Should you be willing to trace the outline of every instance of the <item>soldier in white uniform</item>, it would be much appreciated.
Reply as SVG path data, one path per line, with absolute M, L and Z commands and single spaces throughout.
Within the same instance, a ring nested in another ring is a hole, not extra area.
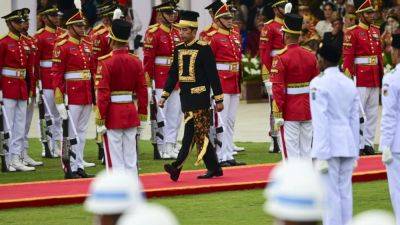
M 397 225 L 400 225 L 400 60 L 397 60 L 397 66 L 392 71 L 384 76 L 382 90 L 382 114 L 381 127 L 380 150 L 382 153 L 382 160 L 386 165 L 389 188 L 393 208 L 397 221 Z M 400 48 L 400 35 L 393 35 L 392 46 L 395 49 L 394 54 L 399 54 L 398 52 Z
M 322 174 L 327 196 L 326 200 L 330 205 L 324 215 L 323 220 L 323 225 L 343 225 L 348 223 L 352 217 L 353 202 L 351 177 L 359 152 L 359 107 L 360 102 L 357 90 L 352 80 L 344 75 L 339 69 L 338 65 L 341 55 L 341 50 L 331 44 L 324 44 L 317 52 L 318 59 L 321 71 L 324 71 L 320 75 L 312 80 L 310 87 L 310 100 L 313 130 L 314 129 L 313 146 L 311 155 L 315 162 L 317 168 Z

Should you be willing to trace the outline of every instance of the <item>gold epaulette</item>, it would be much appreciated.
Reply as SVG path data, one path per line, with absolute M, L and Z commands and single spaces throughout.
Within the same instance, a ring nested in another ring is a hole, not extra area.
M 102 60 L 106 59 L 110 57 L 111 57 L 112 53 L 111 52 L 107 54 L 100 57 L 98 57 L 99 62 L 101 60 Z
M 356 25 L 346 28 L 346 30 L 352 30 L 356 28 L 358 26 Z
M 204 46 L 208 45 L 208 43 L 204 41 L 200 40 L 197 41 L 197 42 L 199 45 Z
M 206 34 L 208 35 L 206 36 L 212 36 L 217 33 L 217 30 L 215 30 Z
M 64 39 L 56 43 L 56 46 L 60 46 L 64 45 L 67 41 L 67 39 Z
M 40 34 L 46 29 L 42 28 L 40 29 L 36 32 L 36 34 Z
M 272 19 L 268 21 L 263 24 L 266 25 L 271 23 L 275 20 L 273 20 Z
M 158 23 L 156 23 L 151 25 L 147 28 L 149 29 L 155 27 L 156 27 L 160 24 Z
M 99 30 L 104 27 L 104 24 L 100 24 L 98 25 L 93 28 L 93 31 L 95 31 Z
M 7 34 L 4 34 L 0 36 L 0 40 L 1 40 L 8 36 Z
M 209 25 L 205 27 L 203 31 L 206 32 L 213 26 L 211 25 Z
M 57 37 L 58 39 L 62 39 L 66 37 L 68 34 L 68 32 L 66 32 L 62 34 Z
M 149 27 L 148 31 L 149 33 L 153 33 L 158 30 L 159 27 L 158 24 L 156 24 L 154 25 Z
M 101 29 L 96 31 L 94 34 L 94 35 L 98 35 L 103 34 L 108 31 L 108 29 L 104 27 L 104 28 Z
M 287 51 L 287 47 L 284 47 L 284 48 L 278 51 L 276 55 L 280 55 L 286 52 Z

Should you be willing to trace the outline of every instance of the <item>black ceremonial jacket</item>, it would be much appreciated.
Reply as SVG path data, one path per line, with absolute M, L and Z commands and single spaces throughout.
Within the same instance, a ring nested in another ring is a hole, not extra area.
M 212 87 L 213 97 L 216 102 L 223 102 L 223 95 L 221 86 L 217 71 L 215 58 L 211 49 L 206 42 L 195 40 L 187 44 L 183 43 L 177 45 L 173 57 L 173 61 L 169 72 L 169 76 L 165 85 L 162 97 L 167 99 L 178 82 L 180 87 L 180 96 L 182 111 L 185 112 L 201 109 L 208 109 L 210 106 L 210 90 Z

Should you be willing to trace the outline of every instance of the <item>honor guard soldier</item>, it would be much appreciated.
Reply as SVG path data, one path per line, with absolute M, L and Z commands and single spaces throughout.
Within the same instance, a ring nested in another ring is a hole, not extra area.
M 38 77 L 40 84 L 39 88 L 43 91 L 43 101 L 45 101 L 47 105 L 45 108 L 47 117 L 51 116 L 53 119 L 53 124 L 49 128 L 50 132 L 52 135 L 50 142 L 50 149 L 53 157 L 58 157 L 61 153 L 61 119 L 57 110 L 54 99 L 54 91 L 53 84 L 54 78 L 52 75 L 51 69 L 53 64 L 52 60 L 53 52 L 57 37 L 57 30 L 60 24 L 59 23 L 58 8 L 54 5 L 49 5 L 39 12 L 40 18 L 45 26 L 36 33 L 35 37 L 38 49 L 37 57 L 39 62 L 38 73 Z M 42 153 L 42 157 L 45 157 L 45 150 L 43 147 Z
M 24 141 L 27 107 L 27 99 L 32 95 L 33 85 L 30 81 L 34 80 L 33 68 L 29 61 L 28 48 L 21 39 L 21 35 L 23 31 L 22 23 L 25 21 L 21 10 L 16 10 L 3 17 L 9 29 L 9 33 L 0 39 L 0 50 L 1 88 L 3 105 L 5 114 L 4 119 L 4 127 L 10 129 L 12 135 L 9 141 L 9 152 L 6 158 L 7 163 L 9 166 L 9 171 L 32 171 L 36 168 L 24 165 L 20 158 L 21 154 L 24 150 Z
M 382 153 L 382 160 L 386 165 L 388 181 L 392 205 L 398 224 L 400 223 L 400 170 L 399 172 L 400 164 L 400 86 L 400 61 L 397 60 L 397 65 L 392 71 L 384 76 L 382 88 L 382 114 L 381 125 L 380 150 Z M 392 46 L 394 50 L 393 53 L 398 55 L 394 58 L 399 59 L 400 45 L 400 34 L 396 34 L 392 36 Z
M 37 162 L 31 158 L 28 154 L 29 144 L 28 135 L 32 120 L 33 116 L 36 96 L 36 87 L 38 77 L 37 74 L 38 67 L 37 60 L 37 46 L 36 41 L 33 37 L 28 34 L 29 26 L 29 17 L 30 9 L 24 7 L 21 11 L 24 21 L 22 24 L 21 42 L 22 41 L 28 57 L 29 66 L 33 68 L 32 72 L 34 73 L 30 77 L 33 79 L 29 80 L 31 89 L 29 91 L 30 95 L 28 100 L 25 129 L 24 140 L 24 148 L 21 155 L 21 158 L 24 164 L 34 167 L 35 166 L 42 166 L 44 162 Z
M 219 9 L 212 9 L 220 6 L 220 0 L 218 0 L 211 3 L 211 4 L 205 7 L 206 11 L 207 9 L 213 21 L 211 25 L 207 26 L 199 35 L 199 39 L 203 41 L 208 42 L 210 41 L 210 36 L 212 36 L 213 35 L 208 35 L 212 32 L 218 30 L 218 25 L 215 23 L 214 18 L 214 12 L 218 10 Z
M 69 136 L 75 135 L 79 142 L 71 147 L 76 156 L 71 162 L 72 178 L 86 178 L 91 176 L 87 174 L 84 169 L 83 153 L 86 139 L 85 135 L 88 127 L 92 105 L 93 98 L 92 87 L 92 74 L 95 74 L 94 62 L 91 56 L 91 47 L 87 42 L 83 40 L 85 29 L 85 20 L 81 12 L 76 7 L 63 12 L 63 18 L 68 30 L 68 37 L 56 43 L 53 53 L 53 59 L 52 74 L 54 78 L 53 84 L 56 106 L 62 120 L 69 120 Z M 66 106 L 70 109 L 68 113 Z
M 315 162 L 317 168 L 321 174 L 329 204 L 323 217 L 323 225 L 339 225 L 348 224 L 352 217 L 353 200 L 352 193 L 352 175 L 357 158 L 359 154 L 359 131 L 360 127 L 359 114 L 359 98 L 357 90 L 352 80 L 341 72 L 338 65 L 341 57 L 341 49 L 333 44 L 326 43 L 317 50 L 318 62 L 321 70 L 321 74 L 313 79 L 310 84 L 310 102 L 312 118 L 313 132 L 313 142 L 311 155 Z
M 360 154 L 373 155 L 374 151 L 373 147 L 376 127 L 378 120 L 379 89 L 383 75 L 383 68 L 382 51 L 380 37 L 379 27 L 373 25 L 374 15 L 374 10 L 370 0 L 354 0 L 354 2 L 359 20 L 359 24 L 348 28 L 345 33 L 343 47 L 343 70 L 347 76 L 353 76 L 360 95 L 361 104 L 366 117 L 365 126 L 361 143 L 365 145 L 364 149 L 360 149 Z
M 113 50 L 110 54 L 100 57 L 97 70 L 96 78 L 97 105 L 99 113 L 96 120 L 99 134 L 104 134 L 104 140 L 106 153 L 105 158 L 106 164 L 108 168 L 113 168 L 127 170 L 133 175 L 138 175 L 137 166 L 138 157 L 136 148 L 137 144 L 136 137 L 138 133 L 138 128 L 147 121 L 147 105 L 148 101 L 147 90 L 142 63 L 137 56 L 129 53 L 128 41 L 130 36 L 131 24 L 125 20 L 119 19 L 113 20 L 110 32 L 111 46 Z M 133 101 L 133 94 L 135 93 L 138 100 L 138 110 Z
M 180 20 L 177 26 L 180 27 L 181 36 L 185 43 L 178 45 L 174 52 L 173 60 L 168 79 L 165 86 L 159 105 L 163 108 L 174 90 L 178 82 L 181 88 L 180 94 L 182 111 L 184 112 L 184 121 L 185 125 L 184 136 L 182 142 L 182 146 L 179 152 L 177 160 L 170 164 L 165 164 L 164 169 L 170 174 L 170 178 L 174 181 L 177 181 L 184 163 L 188 156 L 189 152 L 193 146 L 192 143 L 196 143 L 198 155 L 195 165 L 198 165 L 203 159 L 207 169 L 207 173 L 197 178 L 202 179 L 223 176 L 222 170 L 218 163 L 216 152 L 208 137 L 211 122 L 210 99 L 210 94 L 211 88 L 214 95 L 213 97 L 216 103 L 216 111 L 223 111 L 223 95 L 220 82 L 218 76 L 215 59 L 211 49 L 206 43 L 195 39 L 198 27 L 197 19 L 200 15 L 196 12 L 190 11 L 182 11 Z
M 260 52 L 260 56 L 262 64 L 262 76 L 265 87 L 269 97 L 270 109 L 270 130 L 269 134 L 272 139 L 270 146 L 269 152 L 273 152 L 276 153 L 280 151 L 278 139 L 279 133 L 274 129 L 274 120 L 272 112 L 272 84 L 270 81 L 270 72 L 272 64 L 272 59 L 280 50 L 284 48 L 283 34 L 282 30 L 284 14 L 284 8 L 287 3 L 287 0 L 274 0 L 271 6 L 275 14 L 275 18 L 265 23 L 261 31 L 259 48 Z
M 157 12 L 158 24 L 153 26 L 148 29 L 145 36 L 144 51 L 144 60 L 143 60 L 146 79 L 150 80 L 154 80 L 155 86 L 156 99 L 161 99 L 162 90 L 168 77 L 168 72 L 172 62 L 172 55 L 175 49 L 175 45 L 181 42 L 179 35 L 179 32 L 173 25 L 176 19 L 176 6 L 174 2 L 170 1 L 154 7 Z M 179 89 L 177 86 L 172 93 L 169 100 L 162 112 L 157 112 L 157 122 L 165 121 L 165 126 L 158 129 L 160 133 L 165 139 L 157 138 L 157 147 L 162 159 L 163 158 L 176 158 L 179 150 L 176 141 L 182 118 L 182 112 L 180 108 Z M 148 86 L 151 87 L 151 82 L 148 82 Z M 164 114 L 166 118 L 162 118 Z
M 233 143 L 234 123 L 239 102 L 240 92 L 239 81 L 240 77 L 241 47 L 240 37 L 236 32 L 232 32 L 233 22 L 233 16 L 229 9 L 228 5 L 218 1 L 217 6 L 213 7 L 214 13 L 214 19 L 218 26 L 218 30 L 209 33 L 210 37 L 210 45 L 215 57 L 217 64 L 218 74 L 221 82 L 222 88 L 224 94 L 225 110 L 218 114 L 221 118 L 223 126 L 222 140 L 222 146 L 217 148 L 218 160 L 222 166 L 229 166 L 244 165 L 244 163 L 237 162 L 233 157 L 235 147 Z
M 284 40 L 286 47 L 276 54 L 272 61 L 271 76 L 273 95 L 272 107 L 276 130 L 280 128 L 282 143 L 282 153 L 285 158 L 305 158 L 310 159 L 312 136 L 312 127 L 309 100 L 309 82 L 320 73 L 317 67 L 317 60 L 315 54 L 309 50 L 299 46 L 299 39 L 301 32 L 303 18 L 296 14 L 290 13 L 291 7 L 288 3 L 285 7 L 284 25 L 282 29 L 284 33 Z

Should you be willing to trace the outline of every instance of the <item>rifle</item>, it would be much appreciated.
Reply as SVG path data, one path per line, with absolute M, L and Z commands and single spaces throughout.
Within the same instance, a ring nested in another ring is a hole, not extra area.
M 77 144 L 78 142 L 77 138 L 70 138 L 69 135 L 69 124 L 70 116 L 69 112 L 68 99 L 67 95 L 65 95 L 66 104 L 65 106 L 68 113 L 68 115 L 67 119 L 63 119 L 62 122 L 63 135 L 62 152 L 62 158 L 63 168 L 65 176 L 65 179 L 71 179 L 72 177 L 72 172 L 70 162 L 70 157 L 76 158 L 76 154 L 72 151 L 72 146 Z
M 53 123 L 51 117 L 46 119 L 45 110 L 46 105 L 43 93 L 42 84 L 40 80 L 39 81 L 39 99 L 38 103 L 39 115 L 40 132 L 41 136 L 40 139 L 43 146 L 45 150 L 45 158 L 52 158 L 53 156 L 50 150 L 49 143 L 49 137 L 51 138 L 52 136 L 51 131 L 50 133 L 49 128 Z M 50 114 L 50 110 L 46 110 L 49 112 Z
M 151 131 L 151 140 L 153 147 L 153 158 L 156 160 L 162 159 L 161 158 L 157 145 L 157 137 L 161 139 L 163 141 L 164 137 L 162 133 L 160 133 L 160 129 L 165 126 L 164 121 L 157 122 L 157 114 L 159 111 L 162 116 L 162 118 L 164 118 L 163 113 L 158 107 L 158 103 L 156 97 L 155 88 L 152 88 L 152 95 L 150 103 L 150 111 Z
M 10 151 L 9 150 L 8 146 L 7 141 L 10 137 L 10 133 L 5 131 L 3 122 L 6 119 L 3 112 L 3 103 L 1 99 L 0 104 L 0 145 L 0 149 L 1 167 L 1 171 L 3 172 L 7 172 L 9 171 L 7 166 L 5 158 L 6 152 Z

